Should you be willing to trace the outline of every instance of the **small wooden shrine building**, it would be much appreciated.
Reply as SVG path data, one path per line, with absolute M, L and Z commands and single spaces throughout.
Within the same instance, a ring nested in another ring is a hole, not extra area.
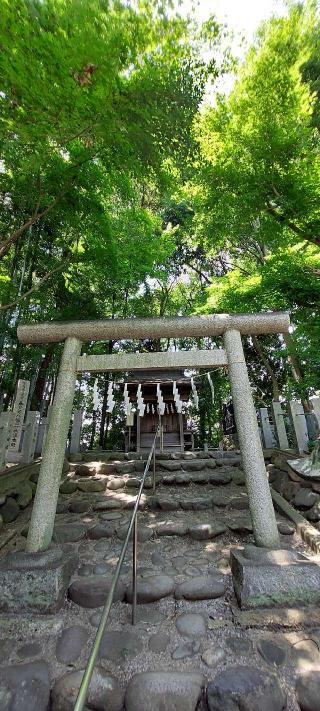
M 178 389 L 180 398 L 183 402 L 187 403 L 189 399 L 191 390 L 191 383 L 190 378 L 184 376 L 184 371 L 155 371 L 149 370 L 147 371 L 135 371 L 134 375 L 130 375 L 127 384 L 130 401 L 135 405 L 137 398 L 137 388 L 141 383 L 142 396 L 146 406 L 144 416 L 140 417 L 137 411 L 132 414 L 131 422 L 126 425 L 125 440 L 125 451 L 144 451 L 150 449 L 159 424 L 159 416 L 157 404 L 157 385 L 159 382 L 165 406 L 165 411 L 161 418 L 161 423 L 163 431 L 163 450 L 182 451 L 193 449 L 193 434 L 187 425 L 187 417 L 185 413 L 178 413 L 175 404 L 173 390 L 174 380 Z

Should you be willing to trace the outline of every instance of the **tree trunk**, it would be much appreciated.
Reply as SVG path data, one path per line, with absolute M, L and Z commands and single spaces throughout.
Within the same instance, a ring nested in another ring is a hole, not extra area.
M 273 395 L 273 400 L 280 402 L 280 392 L 279 387 L 275 373 L 272 367 L 268 358 L 264 352 L 263 348 L 257 336 L 252 336 L 252 342 L 254 347 L 267 371 L 271 378 Z
M 104 379 L 104 383 L 103 400 L 101 412 L 101 420 L 99 434 L 99 446 L 104 449 L 105 430 L 107 411 L 107 397 L 109 381 L 109 374 L 105 374 Z
M 92 427 L 90 440 L 89 445 L 89 450 L 91 450 L 94 448 L 94 444 L 96 431 L 97 413 L 96 410 L 93 410 L 92 419 Z
M 286 345 L 291 366 L 292 375 L 295 382 L 300 385 L 303 383 L 303 373 L 299 359 L 295 351 L 295 348 L 290 334 L 283 334 L 283 338 Z M 304 390 L 301 396 L 301 401 L 305 412 L 309 413 L 313 411 L 311 404 L 308 397 L 308 393 Z
M 103 397 L 103 401 L 101 413 L 101 420 L 99 434 L 99 446 L 104 448 L 105 444 L 105 430 L 108 425 L 107 410 L 107 399 L 108 387 L 110 380 L 110 374 L 105 374 L 104 387 Z M 113 349 L 114 341 L 110 340 L 109 339 L 107 353 L 110 355 Z
M 31 410 L 40 411 L 46 382 L 48 375 L 48 369 L 51 364 L 54 352 L 54 344 L 50 344 L 47 348 L 44 356 L 40 365 L 36 382 L 34 390 L 31 401 Z
M 110 417 L 110 413 L 107 413 L 105 424 L 104 437 L 103 444 L 103 448 L 106 449 L 107 449 L 108 441 L 109 429 Z

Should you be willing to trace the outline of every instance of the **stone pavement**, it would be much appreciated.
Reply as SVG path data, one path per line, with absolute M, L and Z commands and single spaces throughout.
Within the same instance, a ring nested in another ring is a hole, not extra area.
M 148 480 L 139 515 L 138 620 L 135 627 L 131 627 L 131 543 L 128 551 L 99 653 L 86 708 L 110 711 L 231 711 L 298 711 L 318 711 L 320 694 L 320 616 L 317 609 L 280 610 L 266 616 L 258 611 L 239 612 L 234 594 L 230 569 L 230 550 L 254 543 L 240 459 L 236 456 L 221 460 L 204 453 L 196 456 L 157 459 L 157 490 L 154 496 Z M 53 543 L 79 555 L 78 566 L 70 580 L 67 598 L 56 614 L 0 614 L 0 711 L 47 711 L 70 711 L 73 706 L 125 534 L 144 464 L 139 458 L 128 461 L 81 461 L 73 464 L 61 484 Z M 282 546 L 313 555 L 302 542 L 289 520 L 277 516 Z M 1 552 L 3 556 L 10 551 L 23 550 L 30 505 L 15 522 L 17 534 Z

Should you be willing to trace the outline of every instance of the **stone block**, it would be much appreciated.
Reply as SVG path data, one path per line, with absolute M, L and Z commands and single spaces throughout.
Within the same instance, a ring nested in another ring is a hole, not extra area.
M 85 709 L 94 709 L 98 710 L 105 709 L 109 711 L 121 711 L 123 708 L 123 700 L 124 692 L 122 691 L 116 678 L 112 677 L 106 670 L 99 666 L 96 666 L 93 672 L 88 692 Z M 77 696 L 84 673 L 84 669 L 72 671 L 66 674 L 56 681 L 53 687 L 51 697 L 51 711 L 73 711 L 76 701 Z
M 319 708 L 320 684 L 320 672 L 319 668 L 310 669 L 305 671 L 298 677 L 296 685 L 296 692 L 299 708 L 303 711 L 317 711 Z
M 69 459 L 70 463 L 77 463 L 82 461 L 83 457 L 84 456 L 80 453 L 74 453 L 69 455 Z
M 293 607 L 301 605 L 316 604 L 320 603 L 320 566 L 305 555 L 294 550 L 286 549 L 269 550 L 252 546 L 247 546 L 242 550 L 235 549 L 231 551 L 231 568 L 235 593 L 239 604 L 242 609 L 277 607 Z
M 17 503 L 19 507 L 23 509 L 27 507 L 32 500 L 33 496 L 33 490 L 31 486 L 28 482 L 25 482 L 25 483 L 19 490 L 17 497 Z
M 89 638 L 89 633 L 87 629 L 79 625 L 74 625 L 74 626 L 64 629 L 56 644 L 56 657 L 58 662 L 70 665 L 78 659 Z
M 111 538 L 115 534 L 116 526 L 115 522 L 108 522 L 97 524 L 88 530 L 88 536 L 90 539 L 97 540 L 104 538 Z
M 187 534 L 188 529 L 187 524 L 182 521 L 176 520 L 178 521 L 162 521 L 156 524 L 155 530 L 157 536 L 182 536 Z
M 124 462 L 116 465 L 116 472 L 119 474 L 132 474 L 135 470 L 135 466 L 134 462 Z
M 175 672 L 160 671 L 156 672 L 144 672 L 139 674 L 135 674 L 131 679 L 126 690 L 125 697 L 125 707 L 127 711 L 162 711 L 164 708 L 167 711 L 195 711 L 201 696 L 205 680 L 202 674 L 194 672 Z
M 206 523 L 201 524 L 197 524 L 190 526 L 188 530 L 189 534 L 193 539 L 198 540 L 209 540 L 218 536 L 226 532 L 227 529 L 223 522 L 216 521 L 216 522 L 212 524 Z
M 95 467 L 89 464 L 80 464 L 75 467 L 75 475 L 78 477 L 83 477 L 81 476 L 87 477 L 91 475 L 95 475 L 96 471 Z
M 158 463 L 158 467 L 162 469 L 167 471 L 172 472 L 180 471 L 182 467 L 181 466 L 181 462 L 179 461 L 159 461 Z
M 0 514 L 4 523 L 10 523 L 14 521 L 17 517 L 19 513 L 19 505 L 13 497 L 8 497 L 5 502 L 0 508 Z
M 207 466 L 207 461 L 204 461 L 200 459 L 196 460 L 186 461 L 183 462 L 183 469 L 186 471 L 190 471 L 194 472 L 201 471 Z M 211 462 L 208 463 L 211 464 Z
M 302 510 L 309 509 L 314 506 L 315 502 L 319 501 L 319 496 L 314 492 L 305 488 L 301 488 L 295 496 L 294 500 L 294 504 L 297 508 Z
M 64 480 L 60 486 L 59 490 L 61 494 L 70 494 L 74 493 L 77 489 L 77 484 L 75 481 L 69 480 Z
M 84 538 L 87 530 L 85 525 L 81 523 L 67 523 L 63 524 L 59 524 L 54 527 L 53 535 L 52 539 L 55 543 L 59 544 L 77 542 Z
M 98 492 L 105 491 L 107 482 L 107 480 L 105 479 L 92 478 L 92 479 L 77 480 L 77 488 L 81 491 L 85 493 L 94 493 Z
M 257 711 L 284 711 L 287 707 L 287 702 L 286 695 L 280 684 L 278 676 L 274 673 L 263 671 L 251 666 L 239 666 L 226 669 L 217 674 L 214 680 L 209 683 L 207 689 L 207 698 L 209 711 L 235 711 L 240 710 L 247 711 L 255 709 Z
M 176 623 L 176 627 L 181 636 L 189 638 L 196 638 L 206 636 L 208 628 L 208 620 L 206 615 L 201 613 L 193 612 L 184 612 L 177 616 Z
M 226 590 L 226 581 L 225 576 L 218 574 L 216 575 L 209 575 L 192 577 L 192 578 L 180 584 L 175 587 L 175 599 L 200 600 L 214 599 L 223 596 Z
M 312 507 L 312 508 L 307 511 L 305 515 L 308 520 L 318 522 L 320 519 L 320 503 L 318 500 Z
M 69 596 L 71 600 L 81 607 L 92 609 L 104 605 L 111 588 L 113 578 L 101 575 L 90 575 L 85 577 L 81 577 L 75 580 L 69 587 Z M 120 579 L 117 584 L 115 590 L 113 600 L 116 601 L 124 599 L 126 584 Z
M 137 582 L 137 603 L 150 603 L 168 596 L 173 593 L 174 587 L 174 581 L 167 575 L 163 574 L 159 574 L 144 578 L 142 577 L 138 577 Z M 132 603 L 132 585 L 128 585 L 126 592 L 126 598 L 128 602 Z
M 99 657 L 103 659 L 108 659 L 116 663 L 121 663 L 125 659 L 130 659 L 140 654 L 143 648 L 143 644 L 139 636 L 134 630 L 129 628 L 119 631 L 107 630 L 103 636 L 99 648 Z
M 72 575 L 78 564 L 78 556 L 67 548 L 55 547 L 44 552 L 34 553 L 19 552 L 10 554 L 0 562 L 0 612 L 36 612 L 40 614 L 45 614 L 57 611 L 62 605 Z
M 24 711 L 46 711 L 48 708 L 50 692 L 50 671 L 48 666 L 45 661 L 41 660 L 22 664 L 17 664 L 2 668 L 0 672 L 0 705 L 1 711 L 13 711 L 16 709 L 20 709 Z

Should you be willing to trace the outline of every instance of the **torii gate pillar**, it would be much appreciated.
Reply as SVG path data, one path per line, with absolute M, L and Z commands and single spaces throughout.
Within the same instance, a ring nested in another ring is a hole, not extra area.
M 240 332 L 236 330 L 228 330 L 224 335 L 224 342 L 227 354 L 229 376 L 238 435 L 246 481 L 250 509 L 256 545 L 269 548 L 277 548 L 279 544 L 279 535 L 277 527 L 260 438 L 256 414 L 243 350 Z
M 62 471 L 64 461 L 66 444 L 71 417 L 77 375 L 76 368 L 76 361 L 81 352 L 81 341 L 73 337 L 69 337 L 65 341 L 50 419 L 40 470 L 38 483 L 33 506 L 26 547 L 27 552 L 31 553 L 46 549 L 51 543 Z

